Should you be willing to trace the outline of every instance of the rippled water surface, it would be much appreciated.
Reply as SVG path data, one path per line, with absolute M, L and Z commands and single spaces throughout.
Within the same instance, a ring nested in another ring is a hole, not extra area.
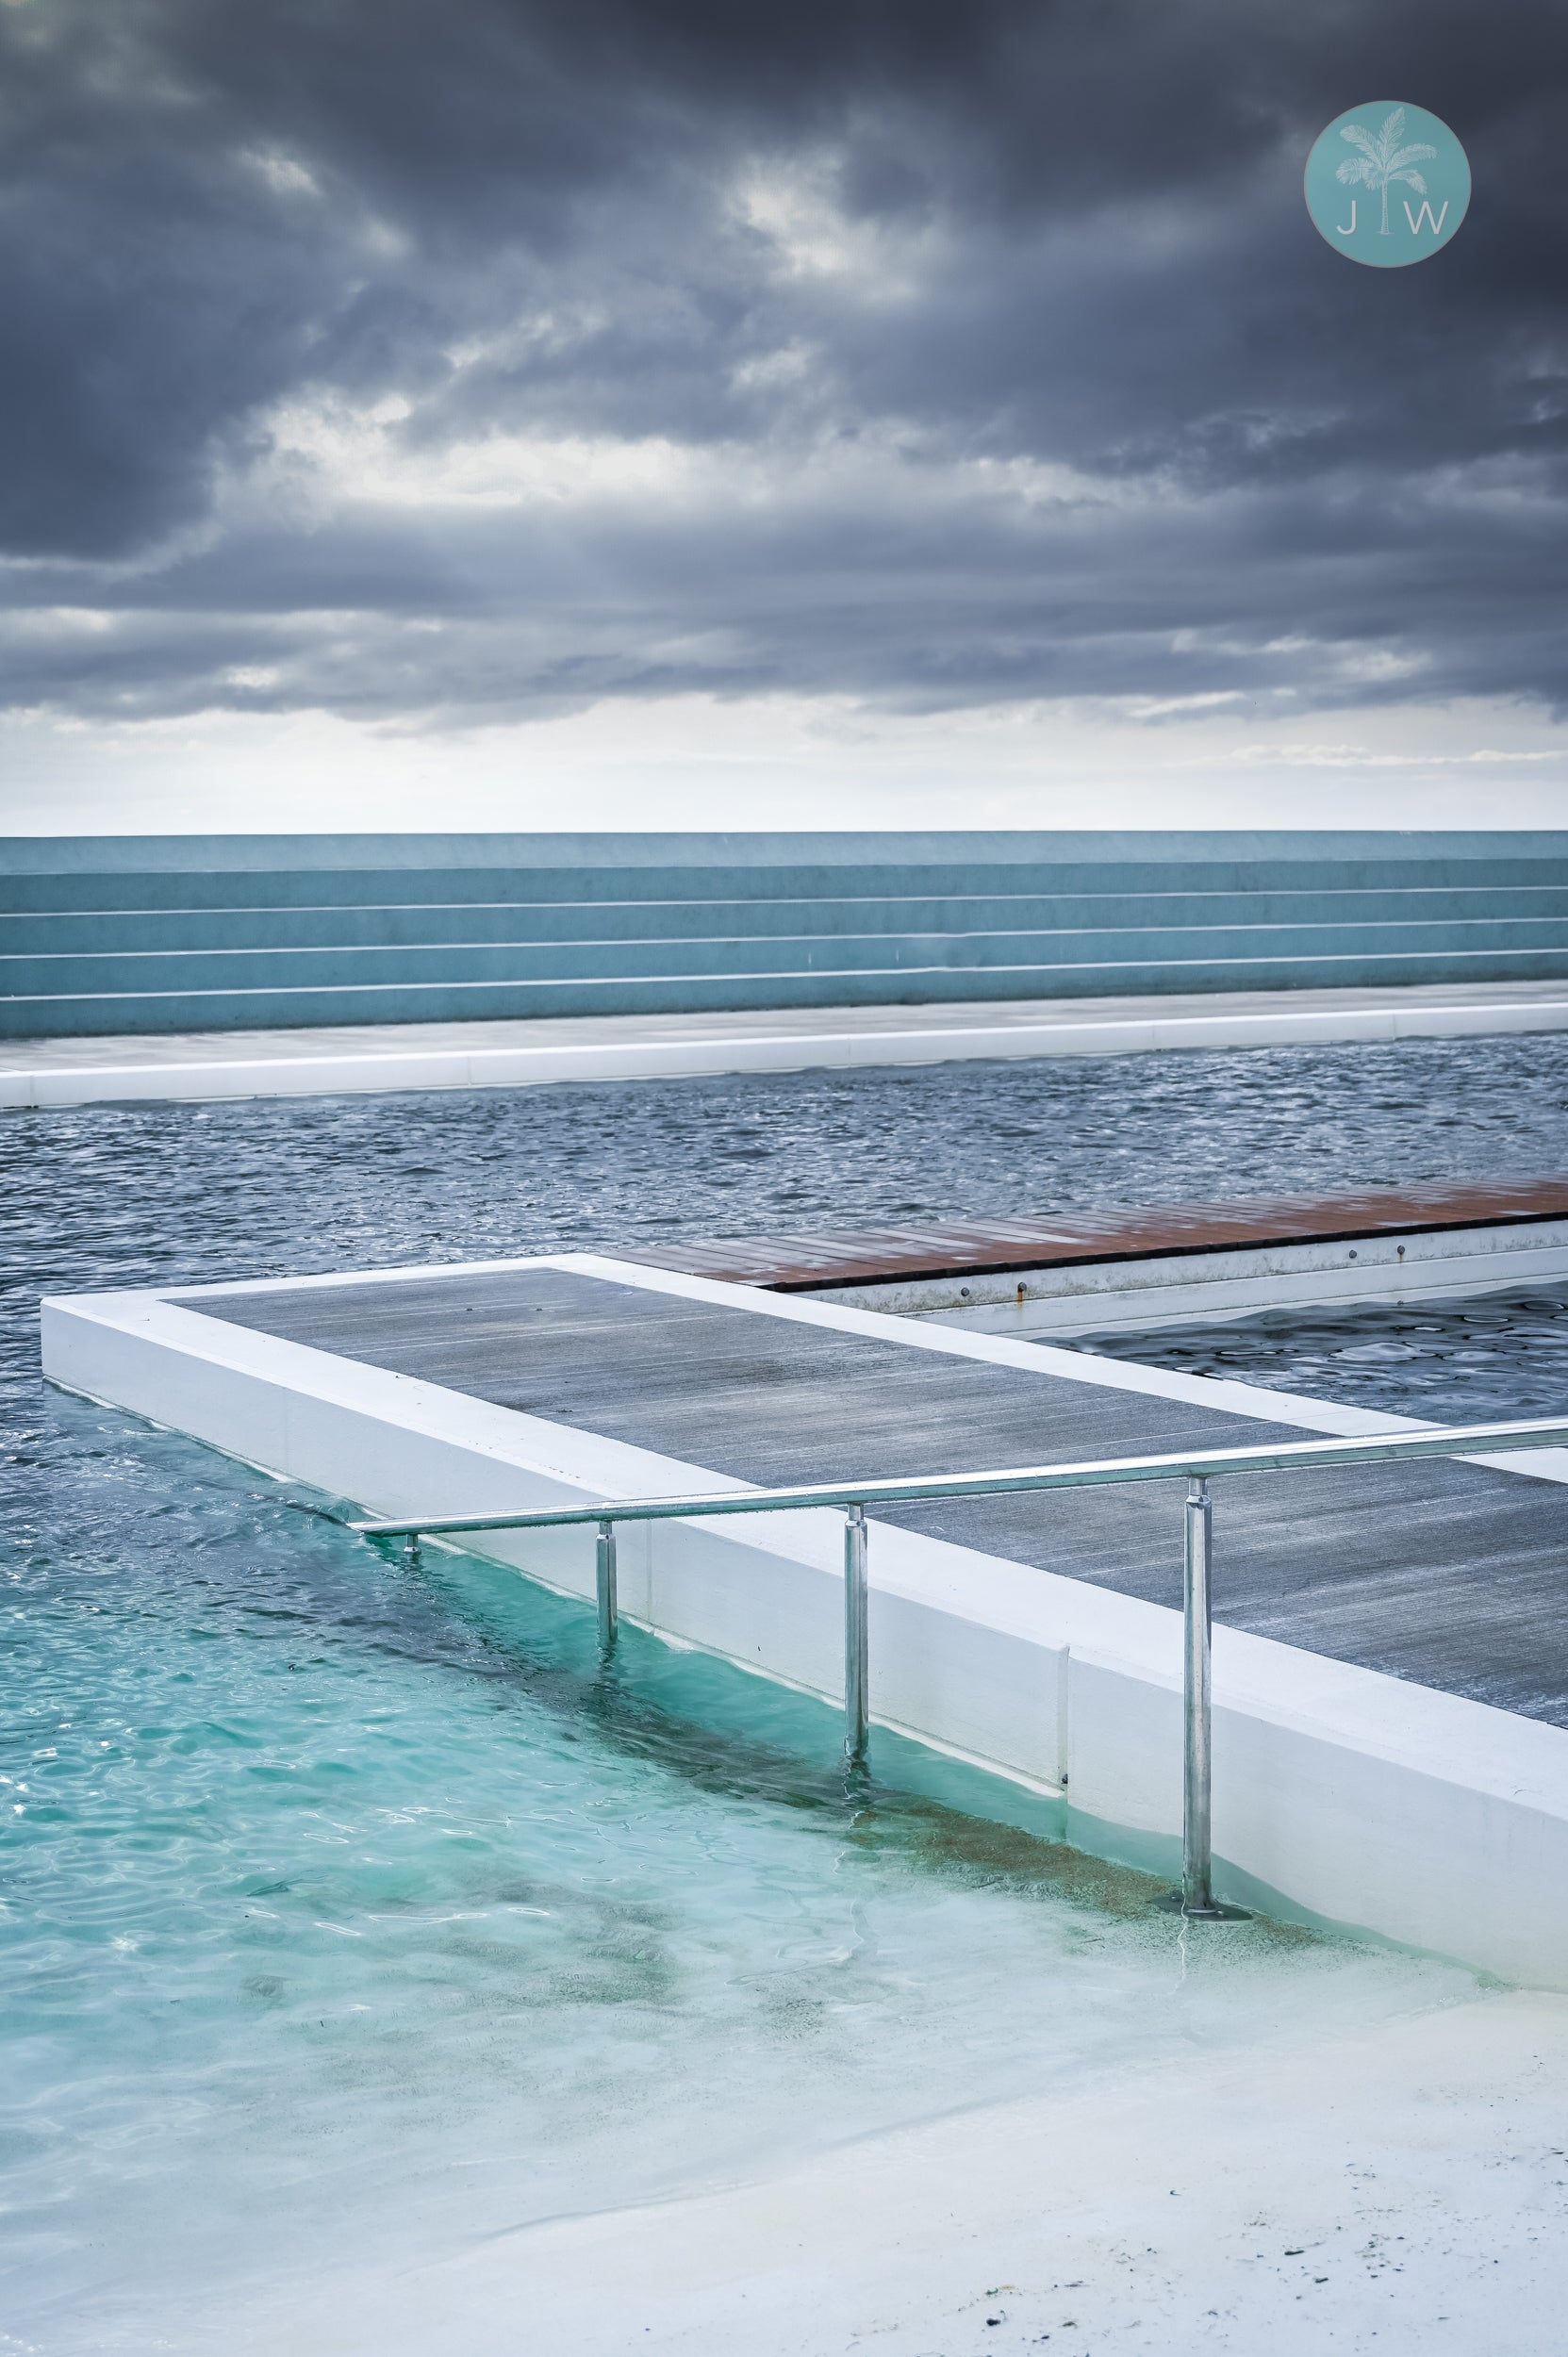
M 1141 1882 L 969 1813 L 974 1789 L 884 1739 L 871 1787 L 844 1789 L 832 1712 L 632 1634 L 612 1679 L 599 1675 L 587 1612 L 449 1555 L 412 1574 L 306 1510 L 315 1501 L 135 1420 L 44 1391 L 35 1371 L 38 1291 L 249 1276 L 895 1217 L 1128 1202 L 1563 1166 L 1568 1044 L 1549 1039 L 327 1101 L 92 1111 L 0 1119 L 9 1272 L 3 1368 L 11 1446 L 0 1523 L 6 1668 L 0 2195 L 7 2269 L 0 2348 L 66 2350 L 221 2348 L 246 2298 L 287 2277 L 459 2246 L 531 2217 L 751 2172 L 783 2154 L 960 2102 L 1065 2084 L 1102 2066 L 1445 1999 L 1468 1986 L 1457 1971 L 1253 1925 L 1188 1954 Z
M 1099 1355 L 1230 1379 L 1444 1423 L 1499 1421 L 1568 1413 L 1568 1291 L 1531 1291 L 1427 1304 L 1415 1309 L 1368 1309 L 1330 1315 L 1296 1310 L 1236 1322 L 1098 1340 L 1082 1346 Z

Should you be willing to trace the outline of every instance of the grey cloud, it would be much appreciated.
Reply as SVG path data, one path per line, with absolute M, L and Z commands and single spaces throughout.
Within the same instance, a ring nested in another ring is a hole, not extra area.
M 822 0 L 774 12 L 674 0 L 289 0 L 258 11 L 209 0 L 28 0 L 0 8 L 4 371 L 0 656 L 12 701 L 129 717 L 223 703 L 463 721 L 685 687 L 832 689 L 912 706 L 1045 694 L 1368 701 L 1395 694 L 1561 696 L 1563 464 L 1568 396 L 1560 252 L 1568 19 L 1536 5 L 1148 5 Z M 289 501 L 268 437 L 280 402 L 404 403 L 385 446 L 408 464 L 493 434 L 668 440 L 713 462 L 700 492 L 474 507 L 435 489 L 410 508 Z M 1360 272 L 1327 251 L 1304 219 L 1298 180 L 1310 138 L 1341 107 L 1386 89 L 1433 106 L 1466 138 L 1478 187 L 1470 222 L 1439 261 L 1401 273 Z M 856 269 L 785 268 L 775 229 L 736 213 L 735 187 L 754 168 L 865 244 Z M 1070 493 L 1007 498 L 984 473 L 1017 466 L 1075 470 Z M 95 631 L 50 606 L 100 610 Z

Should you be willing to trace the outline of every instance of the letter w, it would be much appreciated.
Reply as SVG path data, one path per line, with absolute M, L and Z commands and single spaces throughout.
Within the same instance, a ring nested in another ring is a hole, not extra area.
M 1450 200 L 1444 200 L 1440 213 L 1434 217 L 1429 202 L 1424 200 L 1419 214 L 1413 214 L 1407 200 L 1403 206 L 1411 233 L 1418 234 L 1424 224 L 1429 223 L 1435 237 L 1441 234 Z

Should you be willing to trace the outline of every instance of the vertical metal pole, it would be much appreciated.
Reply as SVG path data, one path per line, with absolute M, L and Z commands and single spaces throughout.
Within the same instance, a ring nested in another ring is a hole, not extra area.
M 596 1580 L 599 1644 L 602 1654 L 607 1656 L 615 1650 L 618 1634 L 618 1590 L 616 1535 L 613 1522 L 607 1518 L 599 1521 L 596 1550 Z
M 851 1767 L 866 1759 L 868 1739 L 868 1533 L 863 1507 L 857 1505 L 848 1508 L 845 1531 L 845 1755 Z
M 410 1532 L 405 1535 L 404 1551 L 405 1565 L 411 1572 L 421 1570 L 422 1559 L 420 1533 Z
M 1212 1508 L 1206 1479 L 1191 1478 L 1185 1507 L 1184 1589 L 1184 1815 L 1182 1913 L 1205 1915 L 1216 1912 L 1211 1887 L 1211 1815 Z

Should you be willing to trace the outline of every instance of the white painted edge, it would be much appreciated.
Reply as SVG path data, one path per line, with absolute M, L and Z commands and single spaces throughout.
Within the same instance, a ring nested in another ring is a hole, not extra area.
M 397 1048 L 270 1058 L 212 1057 L 190 1062 L 0 1067 L 0 1108 L 58 1109 L 108 1099 L 189 1099 L 505 1086 L 1016 1058 L 1135 1054 L 1167 1050 L 1466 1036 L 1568 1029 L 1567 993 L 1561 999 L 1411 1006 L 1393 1001 L 1358 1008 L 1233 1010 L 1215 1015 L 1147 1016 L 952 1028 L 916 1023 L 902 1030 L 779 1031 L 771 1035 L 430 1049 Z
M 1282 1894 L 1296 1910 L 1456 1956 L 1512 1978 L 1568 1987 L 1568 1731 L 1221 1626 L 1215 1633 L 1215 1842 L 1233 1877 Z M 747 1487 L 701 1468 L 200 1315 L 204 1288 L 56 1300 L 44 1304 L 45 1369 L 53 1380 L 199 1438 L 273 1473 L 355 1498 L 373 1514 L 482 1510 Z M 872 1542 L 874 1695 L 878 1720 L 1036 1788 L 1067 1781 L 1073 1836 L 1114 1855 L 1174 1839 L 1180 1826 L 1180 1621 L 1174 1611 L 880 1523 Z M 663 1523 L 622 1534 L 621 1591 L 628 1619 L 833 1699 L 838 1689 L 840 1545 L 838 1517 L 827 1511 L 721 1525 Z M 586 1255 L 558 1255 L 543 1264 L 960 1355 L 1059 1371 L 1069 1379 L 1212 1400 L 1246 1390 L 961 1335 L 929 1336 L 905 1323 L 774 1298 Z M 585 1598 L 592 1591 L 591 1552 L 578 1531 L 487 1534 L 474 1548 Z M 1278 1420 L 1280 1395 L 1253 1392 L 1262 1411 Z

